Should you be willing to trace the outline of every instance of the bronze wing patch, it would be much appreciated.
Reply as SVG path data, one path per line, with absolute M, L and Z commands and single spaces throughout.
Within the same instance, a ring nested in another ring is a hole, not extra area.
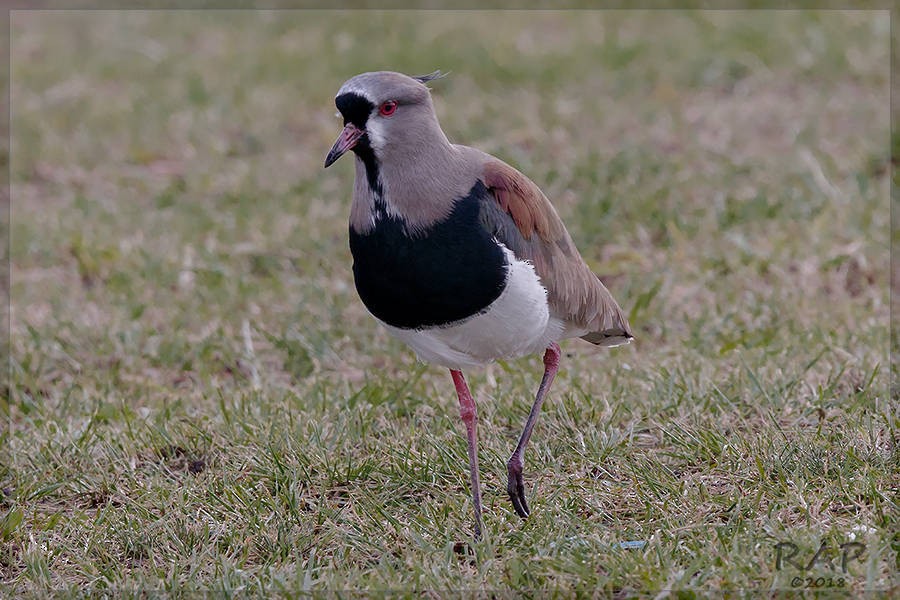
M 552 313 L 579 328 L 586 328 L 590 331 L 581 337 L 593 343 L 610 346 L 626 342 L 632 337 L 627 318 L 610 293 L 580 256 L 555 209 L 537 185 L 514 168 L 494 158 L 484 163 L 483 180 L 491 196 L 481 214 L 482 223 L 519 258 L 530 261 L 548 292 L 548 301 Z

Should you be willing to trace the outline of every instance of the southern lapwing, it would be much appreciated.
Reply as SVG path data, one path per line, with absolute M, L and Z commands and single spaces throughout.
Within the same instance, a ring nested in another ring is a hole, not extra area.
M 461 370 L 543 351 L 544 373 L 519 441 L 507 464 L 509 495 L 516 513 L 524 519 L 529 514 L 523 478 L 523 455 L 544 399 L 557 372 L 560 358 L 559 340 L 576 337 L 601 346 L 615 346 L 632 340 L 631 330 L 623 311 L 580 255 L 554 207 L 535 184 L 511 166 L 477 149 L 451 143 L 439 126 L 427 83 L 441 76 L 439 72 L 417 78 L 394 72 L 371 72 L 358 75 L 345 82 L 334 99 L 345 126 L 324 161 L 327 168 L 350 149 L 356 154 L 356 172 L 349 231 L 355 286 L 366 308 L 392 335 L 410 345 L 421 360 L 449 368 L 455 386 L 466 430 L 477 539 L 482 531 L 482 506 L 477 453 L 476 407 Z

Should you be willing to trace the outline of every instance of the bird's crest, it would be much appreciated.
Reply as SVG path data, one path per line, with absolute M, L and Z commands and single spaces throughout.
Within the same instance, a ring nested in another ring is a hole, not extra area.
M 431 81 L 445 77 L 450 73 L 444 73 L 439 70 L 436 70 L 426 75 L 416 76 L 411 77 L 423 84 L 425 84 Z

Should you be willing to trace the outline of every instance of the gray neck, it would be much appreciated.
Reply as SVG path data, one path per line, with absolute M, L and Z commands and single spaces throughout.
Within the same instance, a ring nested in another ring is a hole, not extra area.
M 442 220 L 450 214 L 456 200 L 465 196 L 481 174 L 477 169 L 467 168 L 466 153 L 460 151 L 460 147 L 451 144 L 435 121 L 432 126 L 411 132 L 405 144 L 388 144 L 379 149 L 374 166 L 377 172 L 378 184 L 372 189 L 364 160 L 356 155 L 356 179 L 350 222 L 356 232 L 364 234 L 373 228 L 381 210 L 404 221 L 410 234 L 425 230 L 432 224 Z

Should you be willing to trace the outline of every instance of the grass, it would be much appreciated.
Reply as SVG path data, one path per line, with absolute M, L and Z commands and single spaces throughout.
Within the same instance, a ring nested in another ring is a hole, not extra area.
M 141 591 L 216 590 L 230 596 L 334 590 L 580 590 L 620 596 L 790 589 L 798 583 L 842 594 L 895 589 L 900 553 L 897 498 L 898 418 L 888 379 L 890 242 L 889 16 L 887 12 L 164 12 L 16 12 L 11 17 L 11 386 L 0 453 L 0 581 L 9 596 L 64 591 L 140 595 Z M 505 467 L 540 375 L 539 356 L 468 373 L 479 408 L 487 539 L 473 544 L 464 437 L 450 380 L 443 370 L 422 365 L 374 324 L 353 291 L 346 231 L 352 175 L 351 160 L 323 172 L 320 163 L 340 128 L 331 98 L 353 73 L 383 68 L 423 74 L 439 68 L 453 72 L 433 86 L 438 113 L 450 138 L 502 156 L 534 179 L 555 203 L 584 255 L 632 317 L 637 343 L 607 352 L 572 340 L 525 459 L 533 516 L 522 523 L 505 497 Z M 842 544 L 862 544 L 864 553 L 841 569 Z M 778 565 L 778 544 L 794 544 L 798 555 Z

